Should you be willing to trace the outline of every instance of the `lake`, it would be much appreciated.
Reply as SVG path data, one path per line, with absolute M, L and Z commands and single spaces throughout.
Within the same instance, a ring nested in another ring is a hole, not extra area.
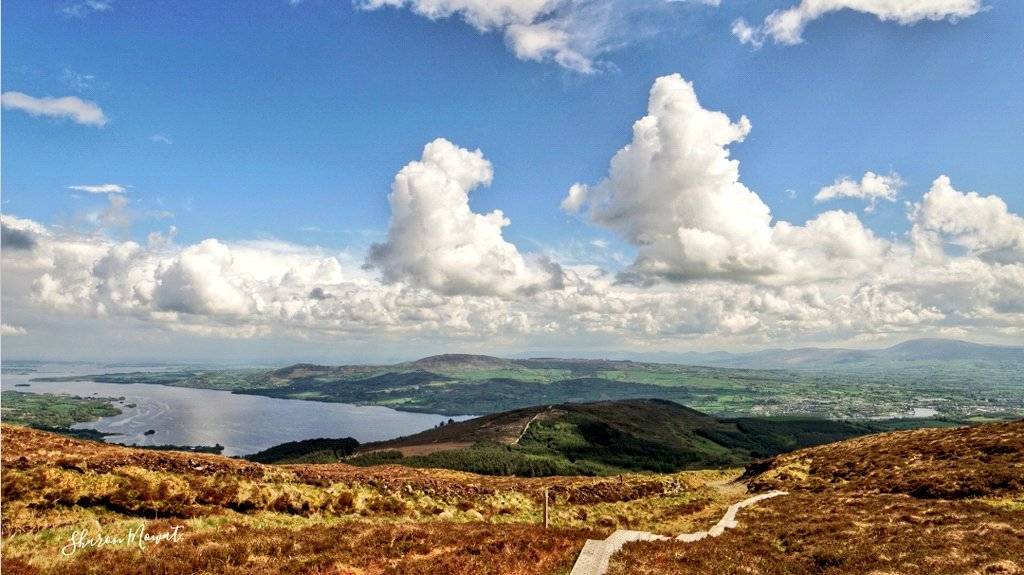
M 224 455 L 241 455 L 253 453 L 284 442 L 323 437 L 331 438 L 352 437 L 362 442 L 385 440 L 415 433 L 435 426 L 449 416 L 403 412 L 384 407 L 273 398 L 236 394 L 225 391 L 183 388 L 146 384 L 117 384 L 82 381 L 66 382 L 28 382 L 35 377 L 80 375 L 119 371 L 143 371 L 137 367 L 113 369 L 93 365 L 78 367 L 32 366 L 37 370 L 31 373 L 4 373 L 0 379 L 1 389 L 35 393 L 57 393 L 118 398 L 123 397 L 123 401 L 115 402 L 123 414 L 75 425 L 78 429 L 92 429 L 115 434 L 106 438 L 107 442 L 143 445 L 224 445 Z M 145 435 L 151 429 L 157 433 Z M 452 418 L 464 420 L 469 416 Z M 28 387 L 14 386 L 29 383 Z

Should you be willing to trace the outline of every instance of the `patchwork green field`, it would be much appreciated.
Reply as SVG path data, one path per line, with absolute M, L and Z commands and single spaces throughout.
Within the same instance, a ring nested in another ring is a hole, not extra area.
M 50 429 L 67 428 L 76 423 L 93 421 L 102 417 L 118 415 L 122 411 L 114 404 L 122 398 L 79 397 L 70 395 L 38 394 L 14 391 L 2 391 L 0 395 L 0 415 L 5 423 L 28 426 L 41 429 Z

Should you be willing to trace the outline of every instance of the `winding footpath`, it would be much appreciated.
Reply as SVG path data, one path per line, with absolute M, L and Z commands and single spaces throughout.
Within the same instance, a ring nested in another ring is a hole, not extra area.
M 540 417 L 540 416 L 549 412 L 552 410 L 552 406 L 548 406 L 545 410 L 537 413 L 527 422 L 515 440 L 511 445 L 518 445 L 529 429 L 531 424 Z
M 587 540 L 572 570 L 570 575 L 604 575 L 608 570 L 611 557 L 627 543 L 634 541 L 670 541 L 672 538 L 648 532 L 625 530 L 617 530 L 605 540 Z M 717 537 L 729 529 L 735 528 L 738 524 L 736 516 L 740 509 L 770 498 L 788 494 L 782 491 L 773 491 L 750 497 L 730 506 L 717 524 L 707 531 L 681 534 L 673 539 L 677 541 L 692 542 L 709 537 Z

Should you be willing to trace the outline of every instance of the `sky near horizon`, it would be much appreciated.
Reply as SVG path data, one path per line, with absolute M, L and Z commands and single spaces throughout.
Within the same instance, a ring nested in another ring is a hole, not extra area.
M 923 335 L 1019 345 L 1024 334 L 1024 3 L 1006 0 L 289 0 L 239 1 L 9 0 L 2 4 L 2 358 L 257 362 L 391 360 L 441 352 L 520 353 L 628 353 L 803 346 L 875 347 Z

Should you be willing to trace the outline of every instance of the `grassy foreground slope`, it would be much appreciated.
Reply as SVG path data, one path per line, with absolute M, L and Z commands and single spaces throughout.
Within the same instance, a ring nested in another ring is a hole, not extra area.
M 607 475 L 638 471 L 659 472 L 742 466 L 752 460 L 811 445 L 831 442 L 877 431 L 872 425 L 803 418 L 769 419 L 720 419 L 669 401 L 653 398 L 530 407 L 448 424 L 407 437 L 359 446 L 360 455 L 345 461 L 357 464 L 394 463 L 410 466 L 455 469 L 495 475 L 541 476 L 554 475 Z M 286 450 L 276 448 L 251 457 L 255 460 L 280 463 L 339 461 L 337 446 L 324 441 L 307 443 L 305 451 L 297 444 Z
M 568 477 L 524 479 L 392 466 L 361 468 L 341 464 L 274 466 L 204 454 L 150 451 L 86 441 L 6 424 L 2 426 L 2 569 L 5 574 L 44 573 L 78 574 L 167 573 L 293 574 L 318 573 L 399 575 L 552 574 L 567 573 L 586 539 L 606 536 L 619 527 L 669 532 L 691 529 L 718 514 L 738 496 L 717 486 L 738 474 L 738 470 L 595 478 Z M 89 536 L 124 536 L 129 530 L 143 528 L 151 535 L 166 532 L 180 525 L 180 540 L 148 545 L 114 544 L 61 553 L 76 531 L 85 530 Z M 543 489 L 548 488 L 552 505 L 551 530 L 541 528 Z
M 527 479 L 391 466 L 360 468 L 342 464 L 273 466 L 209 455 L 148 451 L 79 440 L 16 426 L 2 425 L 2 568 L 5 573 L 119 574 L 123 573 L 338 574 L 567 574 L 586 538 L 603 538 L 619 527 L 672 534 L 705 529 L 717 521 L 726 506 L 747 496 L 741 483 L 729 483 L 739 472 L 691 472 L 599 478 L 565 477 Z M 782 455 L 750 467 L 745 479 L 753 490 L 783 489 L 791 493 L 742 510 L 738 527 L 717 538 L 690 543 L 662 542 L 629 544 L 612 559 L 611 574 L 694 574 L 698 573 L 931 575 L 1020 573 L 1024 554 L 1024 421 L 956 429 L 907 431 L 868 436 Z M 140 549 L 136 545 L 114 544 L 61 553 L 76 531 L 113 536 L 141 527 L 152 535 L 180 527 L 180 538 Z M 552 529 L 539 527 L 544 489 L 551 491 Z
M 874 435 L 782 455 L 748 469 L 749 486 L 755 490 L 781 489 L 790 493 L 741 512 L 739 527 L 720 537 L 691 543 L 632 543 L 613 559 L 611 574 L 664 574 L 745 573 L 756 575 L 806 574 L 863 575 L 1009 574 L 1024 573 L 1024 421 L 967 428 L 917 430 Z

